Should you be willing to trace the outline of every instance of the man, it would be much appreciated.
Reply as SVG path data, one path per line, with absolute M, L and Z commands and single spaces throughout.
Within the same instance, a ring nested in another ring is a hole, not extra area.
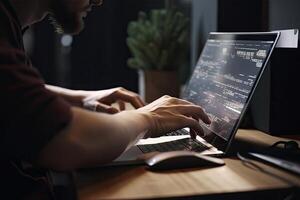
M 183 100 L 165 96 L 145 106 L 143 102 L 137 94 L 121 88 L 99 91 L 77 91 L 46 85 L 32 66 L 24 51 L 22 36 L 22 30 L 49 15 L 58 32 L 77 34 L 84 28 L 83 19 L 93 6 L 101 5 L 101 1 L 94 0 L 0 0 L 0 99 L 1 103 L 0 138 L 1 181 L 7 185 L 1 192 L 19 191 L 10 194 L 12 198 L 31 194 L 39 184 L 32 184 L 20 166 L 20 162 L 26 161 L 35 166 L 43 167 L 47 169 L 66 170 L 100 165 L 112 161 L 140 138 L 157 137 L 171 131 L 185 127 L 190 127 L 192 137 L 202 133 L 202 129 L 198 122 L 200 120 L 210 124 L 209 119 L 202 108 Z M 137 109 L 128 111 L 123 111 L 125 102 L 130 103 Z M 115 102 L 119 102 L 119 110 L 109 105 Z M 88 111 L 92 109 L 99 112 Z

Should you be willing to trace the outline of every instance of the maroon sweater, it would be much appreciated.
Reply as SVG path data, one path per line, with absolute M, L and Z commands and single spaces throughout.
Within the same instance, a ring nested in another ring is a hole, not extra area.
M 68 124 L 72 117 L 69 104 L 59 97 L 45 88 L 44 83 L 38 72 L 33 68 L 29 59 L 24 50 L 21 26 L 14 10 L 8 0 L 0 0 L 0 176 L 1 178 L 0 183 L 3 182 L 9 187 L 8 181 L 11 181 L 15 190 L 18 184 L 23 181 L 18 180 L 18 174 L 11 165 L 11 162 L 18 162 L 24 160 L 30 161 L 35 159 L 40 150 L 62 129 Z

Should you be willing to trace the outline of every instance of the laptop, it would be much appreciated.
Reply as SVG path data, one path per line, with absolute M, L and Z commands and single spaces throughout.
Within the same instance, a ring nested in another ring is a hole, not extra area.
M 197 136 L 196 139 L 191 139 L 187 128 L 168 133 L 164 136 L 157 138 L 142 139 L 137 144 L 126 151 L 112 163 L 113 165 L 128 164 L 136 164 L 142 162 L 136 158 L 146 153 L 157 151 L 161 152 L 179 150 L 184 150 L 195 151 L 205 155 L 221 156 L 226 154 L 235 135 L 252 96 L 266 66 L 272 52 L 280 36 L 280 32 L 267 32 L 263 33 L 210 33 L 202 52 L 189 81 L 182 94 L 181 98 L 189 101 L 201 106 L 208 114 L 212 122 L 209 126 L 199 121 L 204 130 L 204 137 Z

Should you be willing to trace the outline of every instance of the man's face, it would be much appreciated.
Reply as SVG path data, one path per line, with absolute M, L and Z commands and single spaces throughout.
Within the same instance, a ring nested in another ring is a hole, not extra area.
M 84 23 L 82 19 L 86 17 L 88 11 L 90 11 L 92 6 L 97 4 L 89 0 L 52 0 L 51 9 L 51 13 L 50 18 L 56 29 L 61 29 L 56 31 L 61 32 L 72 34 L 76 34 L 80 32 L 84 27 Z M 100 3 L 97 5 L 100 5 L 101 0 L 97 1 L 94 2 Z

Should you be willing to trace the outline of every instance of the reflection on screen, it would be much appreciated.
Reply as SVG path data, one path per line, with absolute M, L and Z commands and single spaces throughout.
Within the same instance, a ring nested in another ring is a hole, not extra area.
M 209 115 L 213 123 L 209 126 L 204 126 L 206 135 L 212 132 L 222 138 L 228 140 L 233 130 L 235 124 L 239 118 L 257 77 L 272 46 L 273 41 L 246 41 L 240 40 L 236 41 L 230 40 L 208 40 L 196 67 L 190 82 L 184 92 L 183 98 L 196 104 L 202 106 Z

